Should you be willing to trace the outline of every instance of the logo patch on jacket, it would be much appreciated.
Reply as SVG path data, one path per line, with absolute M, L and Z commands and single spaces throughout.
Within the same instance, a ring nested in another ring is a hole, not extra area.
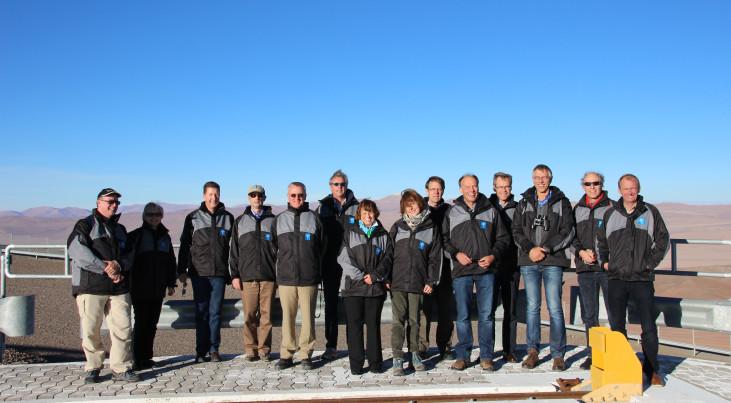
M 226 234 L 226 230 L 224 229 L 220 229 L 219 234 L 221 236 L 225 236 Z
M 421 241 L 423 242 L 420 242 L 419 247 L 419 249 L 423 250 L 425 247 L 425 242 Z
M 352 224 L 356 223 L 355 222 L 355 218 L 354 217 L 350 217 L 349 219 L 349 223 Z
M 480 224 L 480 228 L 482 229 L 486 229 L 487 225 L 488 224 L 484 221 L 481 221 Z
M 120 241 L 120 245 L 122 249 L 123 248 L 124 250 L 125 246 L 125 241 Z
M 161 246 L 163 250 L 168 248 L 167 247 L 167 246 L 165 241 L 162 241 L 161 244 Z
M 375 251 L 376 256 L 378 256 L 380 254 L 381 250 L 381 249 L 377 247 Z
M 601 227 L 603 223 L 603 220 L 599 220 L 598 223 L 598 228 L 602 228 Z
M 309 233 L 305 233 L 305 240 L 309 241 L 310 239 L 311 241 L 311 234 Z
M 637 225 L 645 225 L 645 221 L 644 217 L 639 217 L 637 220 Z
M 265 240 L 270 241 L 271 239 L 271 235 L 270 233 L 266 233 L 265 236 Z

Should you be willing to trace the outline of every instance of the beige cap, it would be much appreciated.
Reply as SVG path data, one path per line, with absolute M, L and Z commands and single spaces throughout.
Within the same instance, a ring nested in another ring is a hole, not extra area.
M 260 185 L 252 185 L 248 190 L 248 194 L 256 192 L 256 193 L 260 193 L 263 195 L 265 195 L 265 191 L 263 187 Z

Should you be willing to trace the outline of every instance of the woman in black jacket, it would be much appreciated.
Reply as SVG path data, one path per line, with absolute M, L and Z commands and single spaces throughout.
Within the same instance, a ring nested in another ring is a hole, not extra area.
M 135 317 L 133 343 L 135 366 L 137 370 L 154 367 L 153 354 L 153 344 L 162 304 L 166 291 L 168 296 L 174 295 L 177 272 L 176 261 L 172 244 L 167 228 L 161 222 L 163 215 L 163 207 L 151 201 L 144 208 L 142 216 L 143 222 L 141 227 L 131 232 L 128 237 L 128 247 L 134 248 L 135 254 L 133 266 L 131 272 L 131 296 Z
M 388 274 L 382 263 L 382 259 L 385 255 L 389 238 L 386 230 L 378 220 L 379 210 L 373 201 L 367 199 L 361 201 L 355 215 L 356 222 L 345 224 L 342 244 L 337 259 L 343 270 L 340 287 L 346 309 L 347 319 L 347 340 L 351 372 L 355 375 L 360 375 L 363 371 L 365 355 L 364 351 L 363 324 L 367 326 L 367 353 L 370 372 L 378 373 L 382 372 L 382 348 L 380 332 L 381 315 L 386 293 L 384 282 Z

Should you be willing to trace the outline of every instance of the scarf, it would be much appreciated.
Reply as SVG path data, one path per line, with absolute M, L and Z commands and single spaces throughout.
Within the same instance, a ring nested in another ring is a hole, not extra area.
M 359 225 L 361 230 L 366 234 L 367 238 L 370 238 L 375 227 L 378 226 L 378 223 L 374 221 L 373 225 L 370 228 L 365 225 L 362 220 L 359 220 Z
M 402 217 L 411 230 L 413 230 L 425 220 L 430 214 L 430 210 L 428 208 L 421 211 L 420 213 L 413 217 L 409 217 L 405 212 Z

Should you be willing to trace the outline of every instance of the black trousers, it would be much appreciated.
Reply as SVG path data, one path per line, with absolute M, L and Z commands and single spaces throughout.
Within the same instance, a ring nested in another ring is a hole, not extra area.
M 515 353 L 516 346 L 517 328 L 518 319 L 517 316 L 517 297 L 520 280 L 520 271 L 516 266 L 516 270 L 509 272 L 499 272 L 496 277 L 493 300 L 493 316 L 498 305 L 498 301 L 502 302 L 504 313 L 502 328 L 502 344 L 504 354 L 511 353 Z M 493 327 L 493 340 L 495 340 L 494 329 Z
M 451 273 L 448 271 L 442 274 L 442 278 L 432 294 L 425 294 L 423 300 L 421 322 L 419 333 L 419 339 L 418 352 L 427 352 L 430 346 L 429 341 L 430 337 L 433 311 L 436 309 L 437 313 L 437 324 L 435 341 L 441 355 L 445 350 L 451 348 L 451 343 L 454 327 L 454 323 L 451 316 L 451 311 L 454 304 Z
M 132 303 L 134 310 L 134 318 L 133 353 L 135 361 L 139 363 L 153 359 L 153 346 L 162 305 L 164 299 L 155 299 L 151 300 L 133 300 Z
M 348 353 L 351 371 L 358 372 L 363 368 L 365 360 L 365 351 L 367 351 L 367 356 L 369 365 L 372 369 L 376 369 L 380 372 L 383 360 L 380 330 L 382 309 L 384 304 L 385 296 L 381 297 L 345 297 L 344 301 L 347 317 L 347 335 Z M 364 334 L 363 327 L 365 323 L 367 331 L 367 350 L 364 351 Z
M 339 292 L 342 270 L 339 265 L 334 266 L 330 266 L 327 271 L 323 274 L 323 290 L 325 306 L 325 328 L 326 348 L 337 349 L 338 333 L 338 314 Z
M 650 381 L 653 372 L 658 374 L 659 370 L 658 358 L 659 341 L 655 317 L 653 313 L 654 307 L 654 283 L 650 281 L 634 281 L 610 280 L 608 289 L 609 297 L 610 324 L 611 330 L 620 332 L 627 337 L 626 324 L 627 303 L 630 296 L 634 300 L 642 331 L 641 338 L 642 351 L 644 356 L 643 371 Z

